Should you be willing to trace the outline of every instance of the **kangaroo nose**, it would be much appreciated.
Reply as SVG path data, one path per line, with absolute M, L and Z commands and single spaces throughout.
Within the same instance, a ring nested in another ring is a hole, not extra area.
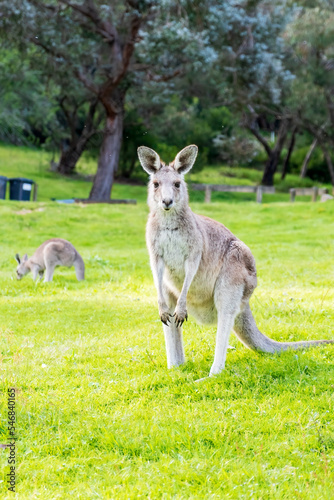
M 173 203 L 173 200 L 171 199 L 163 199 L 162 202 L 165 209 L 170 209 Z

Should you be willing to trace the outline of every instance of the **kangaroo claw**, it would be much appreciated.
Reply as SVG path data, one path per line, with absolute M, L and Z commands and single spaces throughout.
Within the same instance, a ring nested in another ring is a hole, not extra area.
M 162 322 L 163 323 L 167 326 L 169 326 L 168 322 L 170 322 L 170 317 L 172 316 L 168 313 L 166 312 L 161 314 L 160 318 Z
M 186 311 L 182 313 L 177 313 L 176 310 L 172 316 L 173 318 L 174 316 L 175 325 L 178 327 L 182 326 L 185 320 L 187 321 L 188 317 L 187 311 Z

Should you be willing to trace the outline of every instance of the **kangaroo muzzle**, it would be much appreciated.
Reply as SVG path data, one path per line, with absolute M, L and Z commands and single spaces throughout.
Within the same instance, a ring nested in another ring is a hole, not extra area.
M 162 200 L 162 205 L 163 209 L 167 211 L 171 209 L 173 205 L 173 201 L 172 199 L 168 199 L 166 198 Z

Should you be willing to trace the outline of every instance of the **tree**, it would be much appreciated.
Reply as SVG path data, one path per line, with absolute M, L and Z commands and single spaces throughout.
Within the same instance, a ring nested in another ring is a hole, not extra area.
M 274 129 L 277 137 L 273 148 L 269 143 L 269 142 L 260 132 L 258 122 L 260 117 L 254 113 L 247 115 L 244 120 L 245 125 L 248 129 L 257 139 L 262 145 L 268 156 L 261 182 L 263 185 L 272 186 L 274 181 L 274 175 L 276 171 L 287 135 L 289 127 L 289 121 L 286 117 L 282 117 L 278 120 Z
M 61 89 L 63 90 L 58 97 L 57 101 L 59 108 L 57 113 L 59 122 L 63 124 L 61 136 L 52 141 L 60 148 L 60 155 L 59 160 L 55 167 L 58 172 L 68 175 L 73 173 L 77 163 L 83 153 L 91 140 L 100 130 L 100 125 L 103 118 L 103 112 L 100 108 L 98 99 L 89 95 L 80 99 L 80 91 L 71 94 L 69 90 Z
M 73 173 L 76 163 L 90 140 L 99 130 L 99 125 L 101 121 L 101 110 L 95 96 L 91 96 L 76 80 L 68 78 L 68 74 L 55 66 L 54 62 L 33 45 L 23 48 L 18 45 L 5 43 L 6 48 L 2 48 L 1 52 L 0 75 L 0 113 L 1 117 L 0 132 L 0 138 L 5 141 L 20 144 L 45 144 L 49 148 L 59 148 L 61 152 L 59 162 L 52 167 L 64 174 L 69 174 Z
M 313 152 L 317 145 L 318 141 L 317 139 L 314 139 L 306 154 L 304 159 L 302 165 L 300 173 L 300 178 L 305 178 L 306 176 L 308 164 Z
M 44 2 L 36 0 L 2 2 L 1 7 L 7 7 L 7 16 L 2 22 L 2 28 L 7 30 L 13 40 L 19 33 L 22 43 L 30 42 L 42 49 L 54 63 L 56 71 L 69 72 L 71 76 L 81 83 L 91 96 L 90 107 L 87 117 L 91 124 L 97 102 L 103 107 L 105 115 L 103 137 L 96 176 L 89 198 L 96 200 L 104 200 L 109 199 L 115 171 L 118 165 L 123 126 L 124 98 L 127 85 L 125 79 L 138 34 L 139 27 L 147 7 L 146 2 L 133 0 L 114 2 L 112 6 L 100 1 L 86 0 L 77 3 L 66 0 Z M 70 122 L 73 117 L 67 111 L 65 98 L 60 101 L 64 114 Z M 72 133 L 75 127 L 72 123 Z
M 297 132 L 298 131 L 298 127 L 296 124 L 292 130 L 291 135 L 291 136 L 288 148 L 288 151 L 284 161 L 282 170 L 281 179 L 283 180 L 288 172 L 290 160 L 293 150 L 295 145 Z
M 231 142 L 232 136 L 246 147 L 254 149 L 254 140 L 244 138 L 245 133 L 239 133 L 238 123 L 244 124 L 245 113 L 249 113 L 249 106 L 253 109 L 252 115 L 263 116 L 266 112 L 272 120 L 278 123 L 283 113 L 284 88 L 293 76 L 284 67 L 284 46 L 281 36 L 283 29 L 290 18 L 290 9 L 284 9 L 283 3 L 273 6 L 268 2 L 257 0 L 248 0 L 236 3 L 210 1 L 194 2 L 189 19 L 202 38 L 207 61 L 198 60 L 196 65 L 192 65 L 173 82 L 173 87 L 158 87 L 149 89 L 152 110 L 154 124 L 158 124 L 159 131 L 165 129 L 165 139 L 170 138 L 176 128 L 179 138 L 187 137 L 189 118 L 194 122 L 193 104 L 196 99 L 196 107 L 206 119 L 202 124 L 203 135 L 198 134 L 199 140 L 204 139 L 208 158 L 218 157 L 223 143 Z M 231 126 L 225 128 L 222 135 L 222 127 L 225 123 L 222 116 L 219 127 L 207 131 L 210 118 L 208 109 L 225 110 L 230 114 L 234 132 L 230 132 Z M 267 163 L 265 176 L 271 177 L 267 182 L 272 183 L 272 176 L 276 169 L 286 134 L 283 134 L 279 144 L 279 150 L 271 147 L 265 138 L 270 159 Z M 195 129 L 191 131 L 190 137 L 196 137 Z M 153 119 L 150 113 L 146 123 Z M 254 139 L 258 140 L 260 134 L 256 134 Z M 177 100 L 182 103 L 174 105 Z M 263 147 L 263 140 L 259 142 Z
M 274 176 L 289 129 L 292 125 L 289 112 L 285 106 L 286 95 L 293 76 L 291 72 L 285 65 L 285 49 L 282 33 L 294 10 L 286 7 L 285 2 L 275 3 L 258 0 L 246 0 L 236 3 L 223 2 L 219 3 L 212 2 L 206 21 L 212 29 L 208 30 L 211 44 L 219 55 L 212 80 L 219 90 L 220 98 L 239 120 L 240 125 L 244 126 L 261 145 L 268 156 L 265 167 L 262 182 L 266 185 L 272 185 Z M 277 139 L 273 147 L 265 135 L 268 131 L 268 123 L 270 123 Z M 220 77 L 221 83 L 217 85 Z
M 105 113 L 104 130 L 97 171 L 90 195 L 91 199 L 104 200 L 109 198 L 114 177 L 118 164 L 122 138 L 125 95 L 130 86 L 143 80 L 159 85 L 185 71 L 189 57 L 198 63 L 205 58 L 206 43 L 201 33 L 191 31 L 191 25 L 195 23 L 188 15 L 191 6 L 186 5 L 181 8 L 178 2 L 153 2 L 142 0 L 115 1 L 111 6 L 100 0 L 84 0 L 80 2 L 72 2 L 68 0 L 51 0 L 47 3 L 37 0 L 2 0 L 0 6 L 7 9 L 6 16 L 1 17 L 2 28 L 12 40 L 20 38 L 22 44 L 33 43 L 46 53 L 54 63 L 57 70 L 69 73 L 80 82 L 88 92 L 98 100 Z M 133 51 L 138 47 L 136 57 Z
M 291 111 L 298 120 L 299 126 L 307 130 L 314 139 L 302 170 L 304 176 L 309 158 L 318 143 L 326 160 L 332 184 L 334 185 L 334 169 L 330 151 L 334 145 L 334 42 L 334 9 L 331 3 L 319 0 L 314 2 L 299 2 L 301 7 L 297 12 L 295 17 L 286 30 L 285 38 L 289 46 L 290 65 L 294 67 L 295 79 L 292 85 L 292 89 L 288 104 Z
M 24 60 L 18 50 L 10 48 L 4 44 L 0 52 L 1 61 L 0 66 L 0 140 L 11 143 L 28 145 L 43 143 L 46 137 L 53 134 L 57 126 L 57 121 L 53 112 L 53 103 L 50 93 L 50 86 L 37 68 L 31 67 L 30 61 L 36 58 L 36 50 L 28 51 Z

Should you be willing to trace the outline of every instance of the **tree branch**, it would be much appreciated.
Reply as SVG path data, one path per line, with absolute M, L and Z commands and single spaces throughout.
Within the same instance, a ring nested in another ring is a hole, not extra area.
M 325 96 L 328 106 L 329 115 L 332 127 L 333 129 L 334 125 L 334 104 L 329 93 L 327 92 L 325 92 Z
M 69 62 L 66 57 L 65 54 L 51 46 L 47 45 L 38 38 L 31 36 L 30 35 L 29 40 L 29 41 L 33 43 L 33 44 L 42 48 L 47 53 L 59 59 L 63 59 Z
M 74 110 L 72 113 L 66 108 L 65 103 L 67 96 L 64 96 L 60 99 L 59 104 L 61 109 L 62 109 L 67 121 L 70 130 L 72 143 L 75 143 L 77 138 L 76 128 L 75 117 L 78 107 L 79 106 L 75 106 Z
M 166 75 L 160 75 L 152 74 L 149 70 L 147 73 L 148 79 L 149 81 L 160 82 L 164 82 L 168 81 L 181 74 L 184 74 L 184 70 L 180 69 L 175 69 L 172 74 Z
M 309 149 L 306 154 L 302 165 L 300 174 L 300 178 L 305 178 L 307 170 L 307 167 L 311 156 L 314 150 L 318 143 L 318 139 L 316 138 L 315 138 L 312 143 Z
M 282 181 L 286 176 L 289 165 L 291 155 L 293 151 L 295 143 L 295 139 L 297 132 L 298 128 L 296 124 L 292 131 L 292 133 L 288 149 L 287 155 L 286 155 L 282 169 L 282 173 L 281 177 Z
M 88 18 L 92 21 L 95 26 L 95 32 L 102 36 L 103 39 L 109 44 L 113 44 L 115 40 L 119 37 L 116 29 L 112 23 L 105 21 L 100 17 L 93 0 L 85 0 L 83 4 L 72 3 L 71 1 L 67 0 L 60 0 L 60 2 L 64 4 L 83 15 L 84 17 Z
M 88 77 L 87 75 L 83 73 L 81 69 L 75 69 L 74 72 L 75 76 L 83 83 L 86 88 L 96 95 L 99 95 L 100 93 L 100 88 L 93 83 Z
M 254 122 L 254 118 L 253 116 L 251 122 L 247 116 L 244 122 L 245 127 L 251 132 L 262 145 L 269 157 L 272 153 L 272 150 L 265 138 L 262 136 L 256 128 Z
M 327 163 L 332 185 L 334 186 L 334 167 L 331 158 L 330 154 L 326 146 L 326 143 L 323 137 L 323 126 L 319 129 L 318 129 L 312 125 L 314 124 L 307 123 L 306 127 L 317 140 L 322 150 Z
M 282 149 L 287 135 L 289 123 L 289 119 L 285 118 L 283 118 L 280 123 L 277 139 L 274 149 L 280 152 Z
M 41 47 L 46 53 L 50 54 L 56 58 L 65 60 L 69 66 L 71 66 L 74 74 L 84 85 L 86 88 L 96 95 L 99 95 L 100 91 L 100 88 L 94 84 L 82 70 L 77 68 L 73 67 L 73 63 L 66 57 L 66 54 L 46 44 L 36 37 L 30 36 L 29 39 L 34 45 Z
M 133 53 L 136 40 L 141 23 L 141 18 L 138 14 L 134 14 L 131 20 L 130 31 L 130 36 L 128 40 L 125 44 L 123 48 L 122 54 L 123 62 L 123 76 L 127 69 L 132 55 Z

